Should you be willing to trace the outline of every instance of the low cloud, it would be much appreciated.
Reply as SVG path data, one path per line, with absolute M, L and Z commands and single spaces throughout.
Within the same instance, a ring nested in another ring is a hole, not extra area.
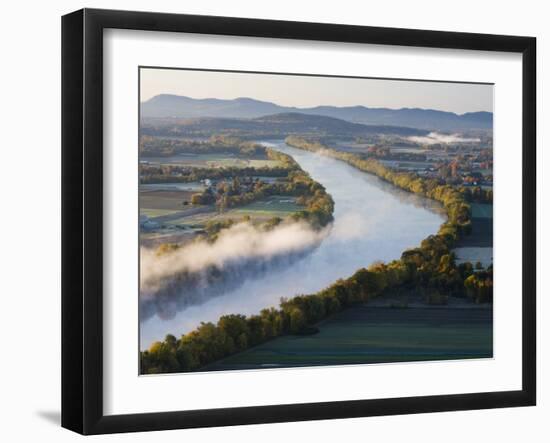
M 467 143 L 480 142 L 480 138 L 467 138 L 463 137 L 458 134 L 441 134 L 436 132 L 432 132 L 425 136 L 413 136 L 407 137 L 407 139 L 416 143 L 431 145 L 432 144 L 438 144 L 461 143 Z

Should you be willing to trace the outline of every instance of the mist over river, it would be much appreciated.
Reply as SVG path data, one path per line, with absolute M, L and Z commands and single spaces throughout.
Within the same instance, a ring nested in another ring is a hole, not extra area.
M 254 314 L 267 307 L 278 306 L 280 298 L 315 292 L 330 285 L 338 279 L 348 277 L 361 267 L 366 267 L 377 260 L 388 261 L 399 258 L 405 249 L 417 246 L 429 235 L 436 233 L 445 216 L 437 203 L 398 189 L 374 176 L 362 172 L 341 161 L 313 153 L 289 147 L 283 142 L 261 142 L 266 145 L 292 156 L 313 178 L 324 186 L 335 202 L 334 223 L 328 234 L 316 248 L 299 260 L 284 267 L 278 266 L 257 278 L 245 280 L 243 284 L 220 295 L 206 300 L 201 304 L 190 306 L 179 312 L 173 318 L 163 319 L 156 315 L 143 320 L 140 325 L 140 349 L 147 349 L 153 341 L 163 339 L 166 334 L 171 333 L 177 337 L 192 330 L 202 322 L 215 321 L 223 314 Z

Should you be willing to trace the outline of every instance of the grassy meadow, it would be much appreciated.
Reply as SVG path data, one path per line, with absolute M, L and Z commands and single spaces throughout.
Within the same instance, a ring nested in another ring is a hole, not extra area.
M 492 357 L 492 310 L 483 308 L 456 308 L 444 307 L 410 308 L 406 309 L 373 307 L 363 305 L 350 308 L 331 317 L 317 325 L 319 332 L 312 335 L 286 335 L 219 361 L 201 369 L 205 371 L 292 367 L 306 366 L 418 361 Z
M 221 153 L 213 154 L 206 153 L 202 154 L 177 155 L 164 157 L 146 157 L 142 158 L 151 165 L 164 165 L 183 166 L 197 168 L 211 168 L 234 167 L 242 168 L 247 167 L 259 168 L 264 166 L 271 167 L 281 166 L 279 161 L 268 159 L 262 156 L 256 156 L 248 158 L 238 156 L 231 154 L 225 154 Z
M 472 216 L 471 220 L 472 226 L 472 230 L 471 234 L 460 239 L 454 249 L 458 263 L 467 262 L 475 263 L 480 262 L 483 266 L 487 266 L 493 262 L 493 205 L 489 204 L 471 203 Z

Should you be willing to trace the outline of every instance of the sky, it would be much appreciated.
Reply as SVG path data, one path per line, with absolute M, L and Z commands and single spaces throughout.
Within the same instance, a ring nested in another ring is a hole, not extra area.
M 198 99 L 205 98 L 232 99 L 240 97 L 247 97 L 275 103 L 282 106 L 311 107 L 320 105 L 382 107 L 397 109 L 406 107 L 442 110 L 462 114 L 466 112 L 493 111 L 493 85 L 477 84 L 355 78 L 337 78 L 314 76 L 282 75 L 182 70 L 174 69 L 142 68 L 140 72 L 141 78 L 141 102 L 160 94 L 170 94 L 181 95 Z

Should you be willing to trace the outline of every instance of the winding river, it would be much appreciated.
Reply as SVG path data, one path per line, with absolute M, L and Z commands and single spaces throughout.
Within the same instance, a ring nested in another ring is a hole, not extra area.
M 222 315 L 230 313 L 254 314 L 267 307 L 278 305 L 280 298 L 315 292 L 329 285 L 338 279 L 348 277 L 358 269 L 379 260 L 388 261 L 398 258 L 405 249 L 419 245 L 424 238 L 436 232 L 444 219 L 444 215 L 437 203 L 398 189 L 374 176 L 362 172 L 338 160 L 287 146 L 284 142 L 263 142 L 263 143 L 292 156 L 315 180 L 324 185 L 335 201 L 334 224 L 330 232 L 320 245 L 304 258 L 287 267 L 277 268 L 258 279 L 247 280 L 239 287 L 200 305 L 191 306 L 177 313 L 173 319 L 162 319 L 155 315 L 140 324 L 140 347 L 145 350 L 155 340 L 161 340 L 169 333 L 179 336 L 192 330 L 202 322 L 215 321 Z

